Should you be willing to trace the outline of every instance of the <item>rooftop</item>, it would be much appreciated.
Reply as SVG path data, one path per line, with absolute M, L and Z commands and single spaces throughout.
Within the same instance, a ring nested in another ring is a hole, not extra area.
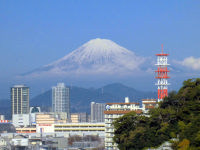
M 28 87 L 23 84 L 18 84 L 20 85 L 14 85 L 13 87 L 17 88 Z
M 118 104 L 122 105 L 126 105 L 135 104 L 139 105 L 139 103 L 132 102 L 130 103 L 105 103 L 108 105 Z

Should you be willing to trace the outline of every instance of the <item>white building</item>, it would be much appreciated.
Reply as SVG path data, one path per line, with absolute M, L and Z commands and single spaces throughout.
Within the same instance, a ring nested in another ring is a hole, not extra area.
M 24 126 L 25 127 L 30 125 L 30 114 L 13 114 L 12 117 L 12 123 L 15 127 L 19 127 Z
M 36 114 L 40 113 L 41 111 L 40 107 L 30 107 L 30 123 L 31 125 L 35 125 L 36 123 Z
M 44 123 L 40 124 L 37 124 L 36 127 L 36 132 L 39 133 L 61 133 L 73 135 L 94 135 L 105 136 L 105 124 L 103 123 L 56 123 L 52 124 L 48 123 Z
M 29 141 L 28 137 L 26 137 L 22 135 L 16 135 L 12 140 L 11 142 L 13 146 L 28 146 L 29 142 Z
M 105 136 L 105 124 L 103 123 L 68 123 L 64 124 L 54 124 L 54 132 L 59 133 L 70 133 L 71 136 L 71 134 L 86 135 L 96 135 Z
M 67 113 L 67 117 L 69 120 L 70 116 L 70 104 L 69 89 L 70 88 L 66 87 L 64 83 L 58 83 L 57 86 L 52 87 L 52 108 L 53 112 L 65 112 Z
M 0 115 L 0 120 L 5 120 L 5 116 L 4 115 Z
M 47 124 L 43 123 L 41 124 L 36 124 L 36 132 L 39 133 L 54 133 L 54 124 L 46 123 Z
M 140 108 L 139 103 L 133 103 L 129 102 L 129 100 L 127 96 L 125 99 L 125 103 L 106 103 L 106 110 L 104 111 L 105 117 L 105 149 L 110 150 L 117 150 L 117 144 L 115 143 L 113 143 L 114 131 L 114 127 L 112 125 L 113 120 L 122 116 L 127 113 L 134 111 L 138 114 L 142 113 L 142 109 Z

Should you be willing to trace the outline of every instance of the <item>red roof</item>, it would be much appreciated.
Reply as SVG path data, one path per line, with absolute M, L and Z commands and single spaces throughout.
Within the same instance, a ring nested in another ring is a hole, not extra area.
M 124 105 L 126 105 L 129 104 L 127 105 L 132 104 L 138 104 L 139 106 L 139 103 L 136 103 L 132 102 L 130 103 L 105 103 L 108 105 L 119 104 Z
M 156 56 L 168 56 L 170 54 L 156 54 Z
M 132 112 L 136 112 L 137 114 L 141 114 L 142 112 L 142 110 L 106 110 L 105 109 L 104 114 L 126 114 Z

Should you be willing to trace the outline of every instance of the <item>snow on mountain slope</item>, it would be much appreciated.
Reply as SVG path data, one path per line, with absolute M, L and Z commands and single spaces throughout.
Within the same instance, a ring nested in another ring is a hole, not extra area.
M 112 75 L 118 73 L 116 74 L 122 75 L 130 73 L 133 74 L 139 71 L 141 71 L 140 66 L 145 62 L 145 58 L 144 57 L 140 57 L 135 55 L 134 52 L 127 50 L 127 49 L 120 46 L 114 42 L 110 40 L 106 39 L 100 39 L 99 38 L 91 40 L 62 58 L 50 64 L 44 66 L 29 73 L 25 74 L 25 76 L 29 76 L 52 75 L 84 75 L 97 74 Z

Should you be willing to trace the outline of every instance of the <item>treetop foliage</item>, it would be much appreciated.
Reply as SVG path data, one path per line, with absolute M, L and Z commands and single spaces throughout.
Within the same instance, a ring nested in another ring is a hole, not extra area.
M 158 147 L 163 143 L 172 139 L 177 139 L 173 141 L 172 148 L 176 150 L 182 150 L 180 149 L 189 150 L 200 150 L 200 78 L 195 79 L 189 79 L 183 82 L 183 85 L 178 92 L 172 91 L 174 92 L 169 93 L 168 97 L 165 97 L 163 101 L 159 103 L 158 107 L 149 111 L 149 116 L 141 115 L 136 115 L 136 113 L 132 112 L 121 117 L 115 120 L 113 124 L 115 129 L 114 141 L 118 144 L 118 148 L 122 150 L 140 150 L 152 147 Z

